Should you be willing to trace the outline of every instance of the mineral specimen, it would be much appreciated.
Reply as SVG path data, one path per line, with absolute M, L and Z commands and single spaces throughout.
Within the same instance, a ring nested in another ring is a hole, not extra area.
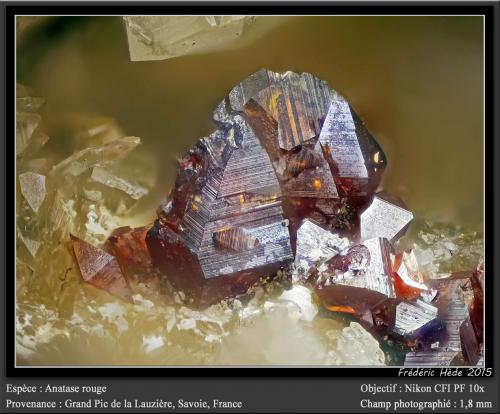
M 171 283 L 188 294 L 196 305 L 203 306 L 216 302 L 225 297 L 244 293 L 250 286 L 267 273 L 271 274 L 293 259 L 288 231 L 283 215 L 278 182 L 273 172 L 269 158 L 255 135 L 242 118 L 238 116 L 232 129 L 217 132 L 199 142 L 182 161 L 179 174 L 168 211 L 163 210 L 146 239 L 153 261 L 168 277 Z M 235 147 L 227 137 L 233 133 L 239 146 Z
M 309 240 L 300 240 L 297 248 L 297 232 L 304 219 L 310 218 L 325 228 L 335 228 L 347 236 L 356 237 L 358 212 L 370 200 L 387 162 L 382 150 L 344 99 L 324 82 L 307 73 L 299 74 L 292 72 L 281 74 L 262 69 L 250 76 L 230 91 L 228 97 L 217 106 L 213 115 L 219 129 L 199 141 L 182 159 L 174 187 L 158 212 L 158 218 L 146 236 L 146 243 L 153 263 L 176 288 L 185 292 L 193 304 L 200 307 L 243 293 L 263 276 L 274 274 L 278 269 L 293 260 L 295 250 L 298 262 L 309 262 L 302 271 L 305 276 L 319 258 L 300 252 L 304 243 L 311 245 L 309 223 L 305 222 L 301 236 Z M 386 296 L 394 293 L 389 269 L 371 271 L 367 275 L 360 277 L 371 290 Z M 334 246 L 337 252 L 347 247 L 347 240 L 331 234 L 326 242 Z M 371 266 L 389 266 L 389 262 L 377 263 L 383 257 L 374 252 Z M 328 257 L 331 246 L 318 246 Z

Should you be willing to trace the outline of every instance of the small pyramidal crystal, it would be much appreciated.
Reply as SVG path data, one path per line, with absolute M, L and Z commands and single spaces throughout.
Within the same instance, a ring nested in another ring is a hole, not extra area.
M 83 280 L 91 284 L 125 300 L 131 301 L 131 294 L 126 280 L 122 273 L 117 261 L 114 257 L 103 250 L 99 249 L 72 235 L 70 236 L 73 243 L 73 249 Z

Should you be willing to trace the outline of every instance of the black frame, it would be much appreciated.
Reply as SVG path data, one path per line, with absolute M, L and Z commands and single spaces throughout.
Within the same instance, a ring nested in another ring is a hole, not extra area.
M 493 77 L 499 73 L 498 60 L 494 60 L 494 53 L 499 50 L 498 29 L 499 4 L 491 2 L 467 2 L 451 5 L 447 2 L 420 3 L 406 2 L 400 4 L 379 2 L 334 3 L 314 2 L 296 2 L 287 4 L 274 2 L 242 2 L 234 3 L 212 2 L 171 3 L 163 4 L 145 2 L 137 3 L 123 2 L 119 5 L 107 3 L 75 3 L 64 5 L 58 2 L 49 2 L 42 5 L 35 3 L 13 3 L 4 4 L 6 36 L 6 67 L 4 103 L 6 110 L 5 146 L 7 187 L 6 202 L 6 230 L 2 235 L 6 248 L 4 287 L 5 299 L 6 352 L 4 356 L 6 367 L 6 376 L 11 377 L 194 377 L 282 377 L 286 376 L 307 377 L 397 377 L 399 368 L 341 368 L 337 367 L 313 368 L 290 368 L 280 367 L 258 368 L 190 367 L 140 368 L 130 367 L 81 367 L 76 368 L 16 367 L 13 357 L 15 351 L 13 339 L 15 298 L 14 287 L 15 261 L 14 248 L 5 235 L 12 237 L 12 222 L 9 218 L 16 214 L 10 195 L 15 192 L 13 164 L 9 158 L 15 155 L 13 140 L 8 138 L 15 135 L 13 122 L 15 109 L 8 104 L 14 100 L 14 50 L 15 15 L 60 14 L 82 15 L 129 14 L 253 14 L 322 15 L 331 14 L 340 15 L 373 14 L 396 15 L 434 14 L 453 15 L 485 15 L 485 109 L 485 218 L 485 264 L 488 289 L 485 291 L 487 324 L 485 367 L 493 367 L 498 358 L 493 351 L 499 336 L 493 326 L 499 327 L 498 306 L 493 299 L 500 299 L 499 284 L 494 278 L 500 276 L 498 259 L 493 256 L 499 249 L 499 165 L 494 163 L 494 154 L 499 155 L 498 122 L 494 115 L 500 113 L 498 105 L 498 80 Z M 463 376 L 467 376 L 468 368 L 459 366 Z M 439 377 L 440 368 L 432 368 L 435 377 Z

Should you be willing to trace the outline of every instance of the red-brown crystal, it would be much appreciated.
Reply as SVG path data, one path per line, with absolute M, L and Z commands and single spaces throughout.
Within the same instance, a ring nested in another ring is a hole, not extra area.
M 82 277 L 84 281 L 110 293 L 127 301 L 132 301 L 131 293 L 127 282 L 121 270 L 115 257 L 109 254 L 103 250 L 95 247 L 75 236 L 71 235 L 74 253 L 79 266 Z

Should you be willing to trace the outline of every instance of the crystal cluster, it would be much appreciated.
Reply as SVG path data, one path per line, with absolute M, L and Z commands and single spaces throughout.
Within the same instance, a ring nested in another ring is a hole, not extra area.
M 49 139 L 43 128 L 44 99 L 36 96 L 30 88 L 17 84 L 16 115 L 17 192 L 16 196 L 17 226 L 17 271 L 18 303 L 23 303 L 23 298 L 29 294 L 51 298 L 51 303 L 45 301 L 46 305 L 68 309 L 78 291 L 80 276 L 88 283 L 126 300 L 131 301 L 131 291 L 117 260 L 113 254 L 97 246 L 105 242 L 111 232 L 119 226 L 125 216 L 150 190 L 154 183 L 136 182 L 133 174 L 123 174 L 122 170 L 129 170 L 122 161 L 141 143 L 139 137 L 126 137 L 113 119 L 75 113 L 61 115 L 59 129 L 65 132 L 65 150 L 71 149 L 65 154 L 57 153 L 46 145 Z M 74 265 L 75 257 L 79 266 Z M 56 142 L 58 137 L 50 137 Z
M 377 192 L 387 161 L 383 151 L 346 100 L 323 81 L 307 73 L 277 73 L 261 69 L 233 88 L 214 111 L 215 131 L 200 140 L 181 158 L 174 186 L 159 208 L 153 225 L 137 228 L 123 227 L 116 229 L 100 249 L 73 236 L 73 246 L 83 279 L 127 300 L 136 291 L 159 291 L 165 283 L 173 287 L 190 307 L 205 308 L 212 304 L 246 294 L 276 274 L 288 275 L 295 286 L 311 286 L 326 310 L 350 315 L 372 335 L 400 345 L 409 351 L 405 364 L 449 362 L 459 353 L 469 365 L 480 362 L 482 347 L 482 270 L 462 274 L 462 278 L 453 277 L 429 281 L 422 270 L 416 251 L 398 249 L 398 241 L 405 233 L 414 216 L 402 201 L 384 192 Z M 105 170 L 106 166 L 97 163 L 104 151 L 108 160 L 134 143 L 123 138 L 117 150 L 115 141 L 84 149 L 56 165 L 52 170 L 73 178 L 91 169 L 89 180 L 125 193 L 132 199 L 140 198 L 145 190 Z M 312 315 L 309 302 L 297 302 L 297 290 L 292 289 L 282 300 L 300 310 L 301 318 Z M 29 176 L 30 186 L 43 187 L 39 177 Z

